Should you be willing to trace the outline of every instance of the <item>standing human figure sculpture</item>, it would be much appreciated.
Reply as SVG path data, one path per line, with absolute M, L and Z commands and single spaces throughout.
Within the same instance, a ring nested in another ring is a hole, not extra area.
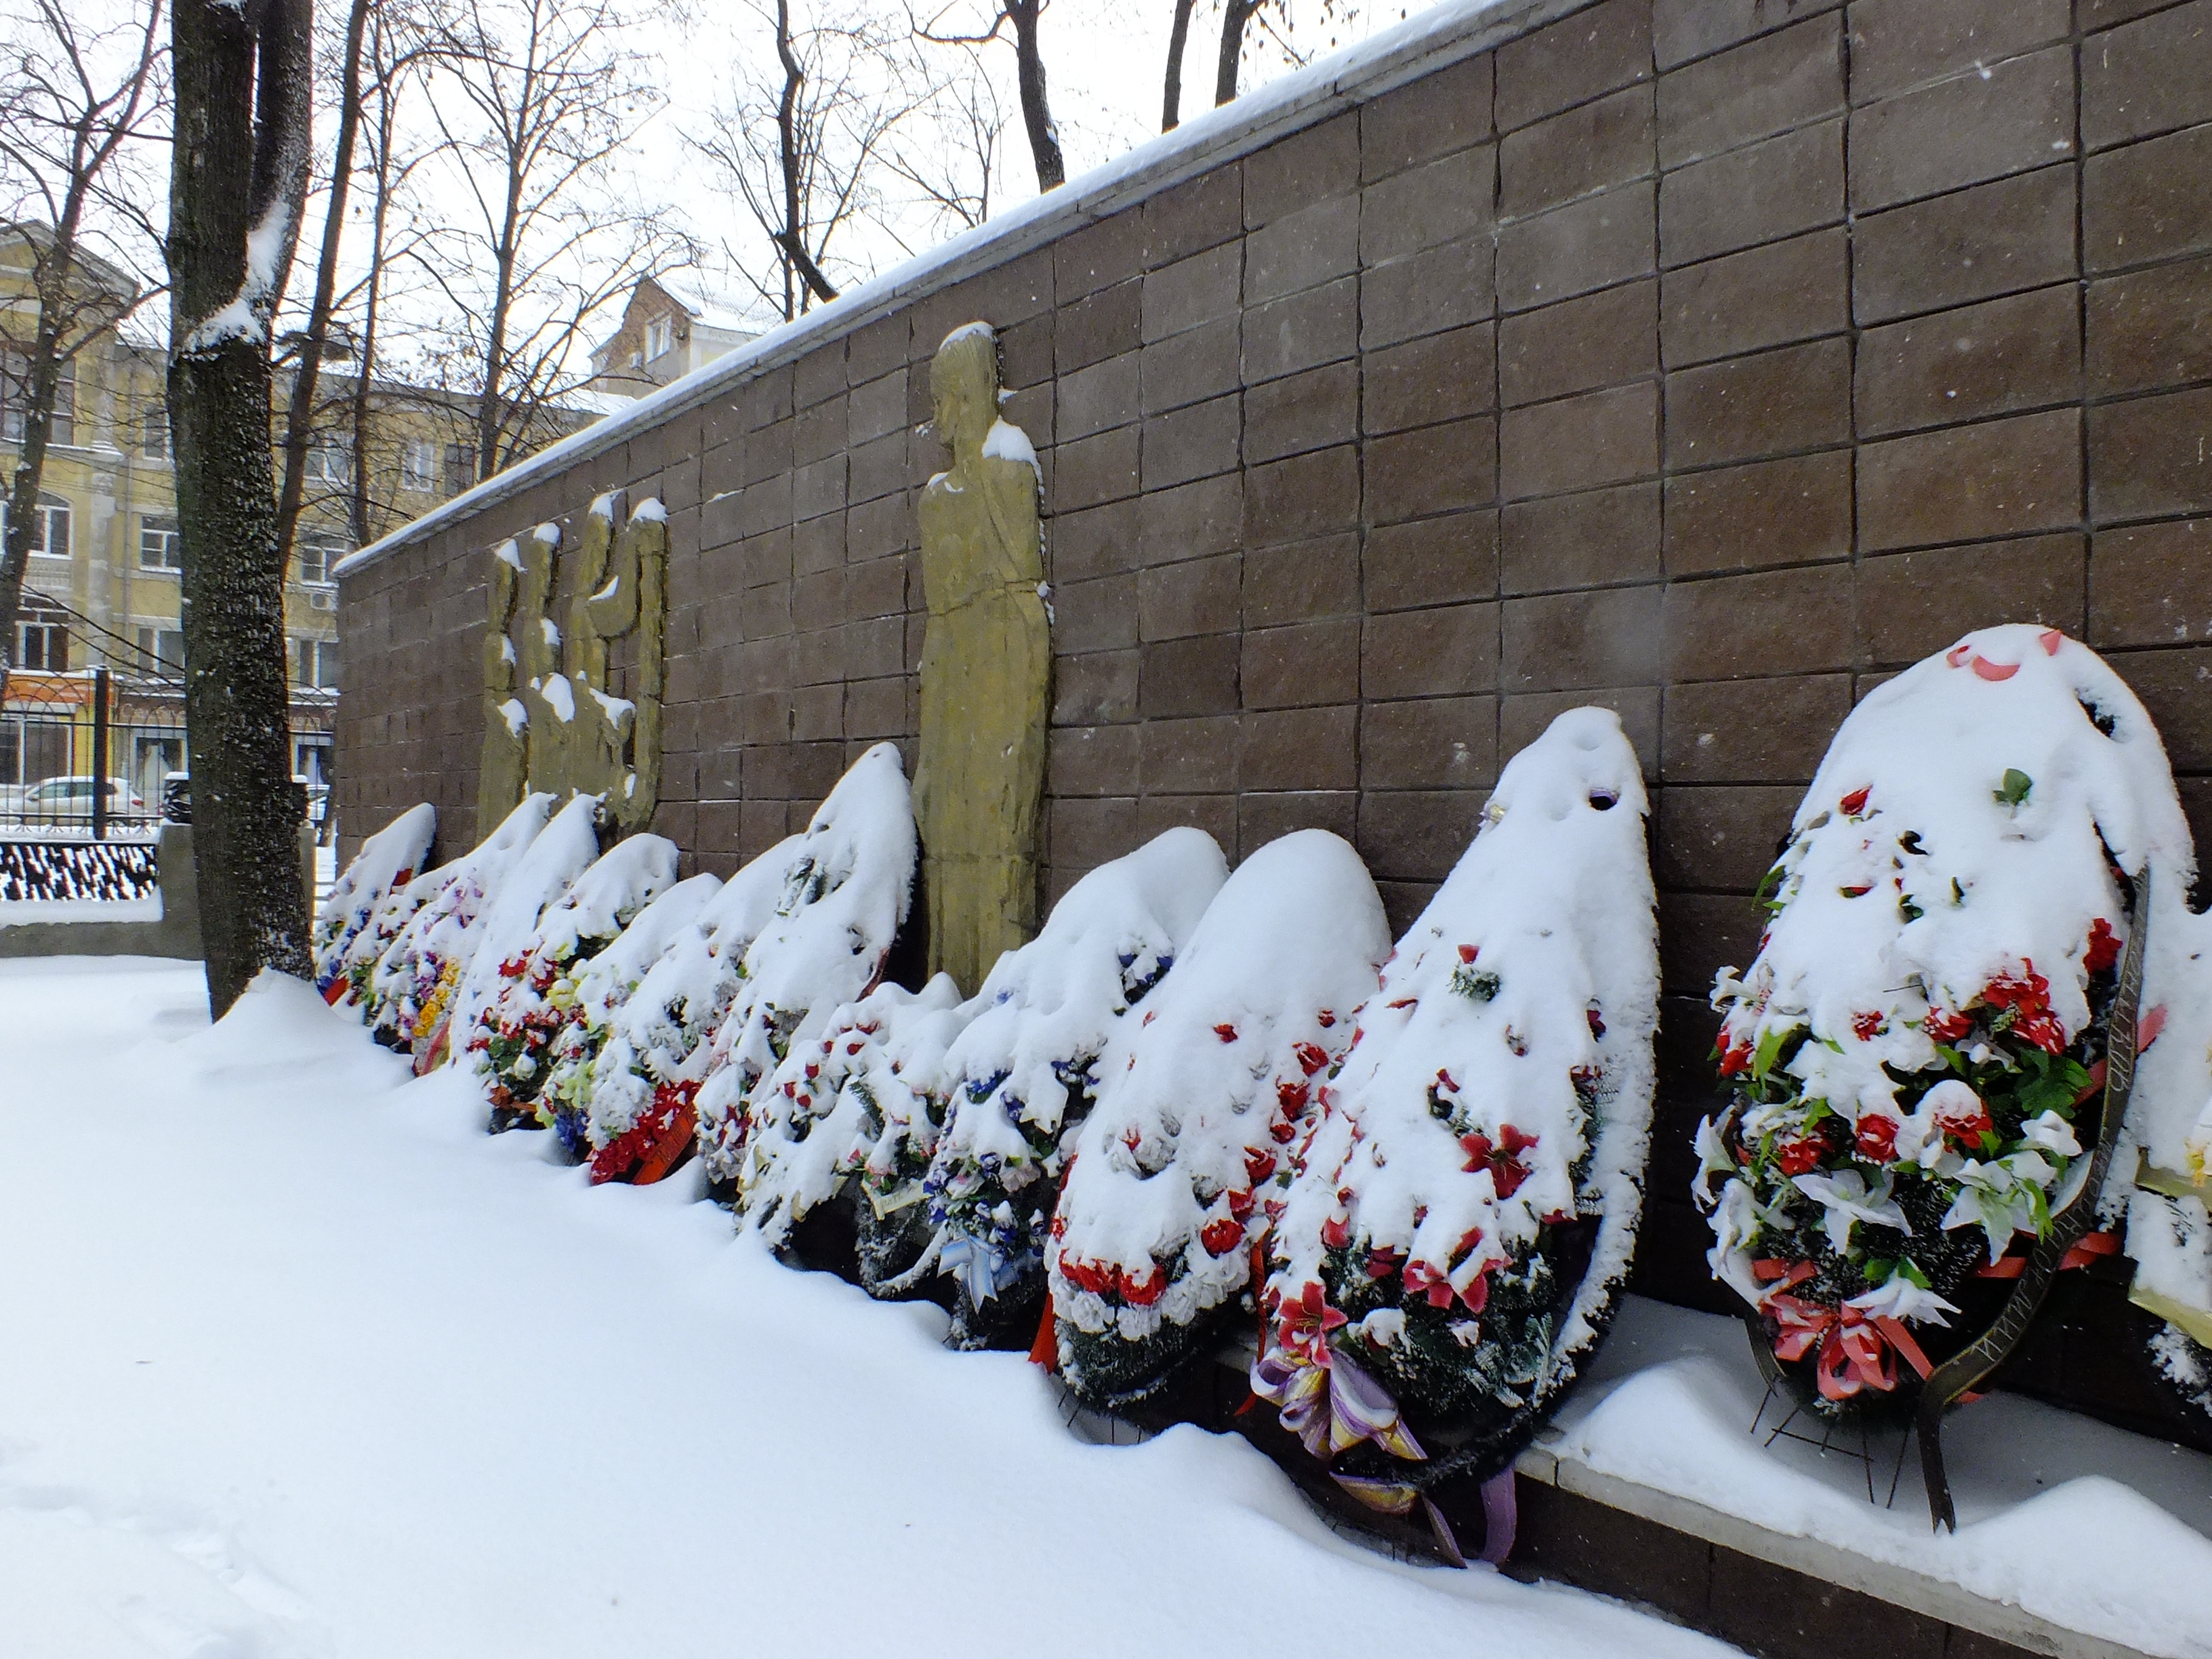
M 931 479 L 920 501 L 922 571 L 927 615 L 920 675 L 920 743 L 913 794 L 923 851 L 931 971 L 945 970 L 971 994 L 1002 952 L 1024 944 L 1034 933 L 1039 902 L 1036 843 L 1043 782 L 1051 657 L 1039 519 L 1040 476 L 1026 435 L 1000 418 L 997 346 L 990 325 L 976 322 L 948 334 L 932 362 L 933 434 L 951 451 L 951 467 Z

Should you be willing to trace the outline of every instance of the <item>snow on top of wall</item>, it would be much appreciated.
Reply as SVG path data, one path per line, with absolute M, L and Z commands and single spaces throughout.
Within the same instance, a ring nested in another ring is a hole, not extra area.
M 779 326 L 454 498 L 337 563 L 334 573 L 341 577 L 515 495 L 538 481 L 592 457 L 668 419 L 713 402 L 813 348 L 1129 207 L 1206 171 L 1246 155 L 1346 108 L 1534 30 L 1583 5 L 1587 0 L 1443 0 L 1404 22 L 1200 115 L 1051 191 L 1046 192 L 860 285 L 792 323 Z

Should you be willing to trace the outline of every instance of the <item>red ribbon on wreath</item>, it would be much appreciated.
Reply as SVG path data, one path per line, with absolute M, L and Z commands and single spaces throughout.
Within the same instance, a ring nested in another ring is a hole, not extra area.
M 1897 1386 L 1893 1355 L 1901 1356 L 1923 1380 L 1933 1367 L 1905 1326 L 1892 1316 L 1873 1316 L 1847 1304 L 1837 1308 L 1809 1302 L 1789 1293 L 1793 1287 L 1816 1275 L 1816 1265 L 1806 1261 L 1790 1266 L 1771 1258 L 1753 1263 L 1756 1277 L 1778 1281 L 1761 1300 L 1764 1310 L 1778 1322 L 1773 1350 L 1779 1359 L 1791 1363 L 1812 1352 L 1819 1389 L 1824 1399 L 1843 1400 L 1869 1387 L 1887 1393 Z

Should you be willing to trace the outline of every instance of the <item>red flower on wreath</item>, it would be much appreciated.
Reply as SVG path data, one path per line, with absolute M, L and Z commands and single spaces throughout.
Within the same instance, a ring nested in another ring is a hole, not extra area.
M 2054 1055 L 2064 1053 L 2068 1041 L 2063 1026 L 2049 1008 L 2047 979 L 2033 971 L 2032 962 L 2025 963 L 2022 975 L 2001 975 L 1992 979 L 1984 990 L 1984 1000 L 1992 1006 L 2014 1011 L 2013 1030 L 2025 1040 Z
M 1811 1173 L 1818 1168 L 1827 1154 L 1828 1147 L 1823 1138 L 1815 1133 L 1777 1141 L 1774 1152 L 1775 1162 L 1785 1176 L 1793 1177 Z
M 1936 1107 L 1933 1119 L 1946 1138 L 1968 1149 L 1978 1146 L 1981 1136 L 1992 1131 L 1995 1126 L 1985 1103 L 1977 1096 L 1970 1096 L 1971 1105 L 1957 1101 L 1955 1091 L 1948 1100 Z
M 1349 1322 L 1346 1315 L 1328 1305 L 1321 1284 L 1310 1281 L 1294 1295 L 1281 1301 L 1278 1312 L 1277 1343 L 1285 1352 L 1315 1366 L 1327 1366 L 1329 1362 L 1328 1334 Z
M 1746 1040 L 1726 1048 L 1722 1054 L 1719 1062 L 1719 1073 L 1723 1079 L 1748 1071 L 1753 1060 L 1754 1050 L 1752 1042 Z
M 2122 941 L 2113 933 L 2110 922 L 2100 917 L 2092 923 L 2084 957 L 2084 969 L 2092 974 L 2111 970 L 2118 962 L 2122 950 Z
M 1870 794 L 1870 784 L 1843 796 L 1839 803 L 1841 810 L 1850 816 L 1856 817 L 1864 813 Z
M 1934 1042 L 1948 1044 L 1955 1043 L 1965 1037 L 1972 1029 L 1972 1017 L 1960 1011 L 1938 1011 L 1932 1008 L 1923 1022 L 1923 1031 Z
M 1886 1017 L 1880 1012 L 1861 1012 L 1852 1016 L 1851 1025 L 1854 1034 L 1860 1041 L 1871 1041 L 1886 1028 Z
M 1211 1256 L 1219 1257 L 1235 1249 L 1244 1237 L 1244 1227 L 1234 1218 L 1222 1218 L 1210 1222 L 1200 1231 L 1200 1237 L 1202 1246 Z
M 1487 1167 L 1492 1173 L 1498 1200 L 1510 1199 L 1532 1173 L 1519 1154 L 1536 1146 L 1540 1136 L 1525 1134 L 1509 1124 L 1500 1127 L 1498 1144 L 1494 1146 L 1488 1137 L 1475 1132 L 1460 1137 L 1460 1145 L 1468 1158 L 1464 1169 L 1470 1173 Z
M 1856 1147 L 1860 1156 L 1878 1163 L 1888 1163 L 1895 1159 L 1895 1138 L 1899 1125 L 1896 1121 L 1877 1113 L 1858 1119 L 1856 1127 Z

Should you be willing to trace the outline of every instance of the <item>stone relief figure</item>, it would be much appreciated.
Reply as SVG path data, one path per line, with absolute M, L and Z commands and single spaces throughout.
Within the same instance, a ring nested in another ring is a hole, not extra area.
M 665 514 L 655 499 L 641 503 L 618 534 L 613 526 L 618 497 L 610 493 L 593 501 L 576 558 L 566 633 L 551 617 L 560 574 L 562 533 L 555 524 L 542 525 L 520 543 L 510 541 L 495 551 L 484 659 L 485 744 L 479 787 L 479 835 L 489 834 L 527 791 L 601 794 L 607 822 L 625 834 L 649 824 L 657 800 L 665 661 L 665 579 L 667 544 Z M 631 639 L 627 698 L 611 691 L 610 641 Z
M 1043 784 L 1051 654 L 1040 533 L 1040 479 L 1033 450 L 1021 429 L 1000 419 L 996 337 L 988 324 L 973 323 L 946 336 L 932 363 L 933 434 L 951 451 L 951 467 L 932 479 L 920 501 L 922 571 L 927 614 L 920 674 L 920 740 L 913 794 L 925 860 L 930 971 L 945 970 L 972 994 L 1002 952 L 1024 944 L 1035 931 L 1038 898 L 1036 842 Z

